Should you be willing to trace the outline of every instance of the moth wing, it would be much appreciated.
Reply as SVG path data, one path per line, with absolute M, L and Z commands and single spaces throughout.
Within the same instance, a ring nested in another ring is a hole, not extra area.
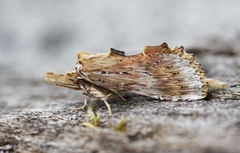
M 95 84 L 102 87 L 115 90 L 124 90 L 158 99 L 169 100 L 200 99 L 205 97 L 209 87 L 206 82 L 204 72 L 200 70 L 200 64 L 195 63 L 194 56 L 186 53 L 182 47 L 170 49 L 166 43 L 159 46 L 145 46 L 142 53 L 130 56 L 115 54 L 110 49 L 110 53 L 99 56 L 91 56 L 91 58 L 79 60 L 83 64 L 83 68 L 81 72 L 84 78 L 89 80 Z

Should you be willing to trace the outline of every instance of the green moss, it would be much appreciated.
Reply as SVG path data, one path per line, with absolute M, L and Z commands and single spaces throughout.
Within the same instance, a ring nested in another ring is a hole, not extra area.
M 119 123 L 114 129 L 120 131 L 126 131 L 126 119 L 124 116 L 123 118 Z
M 100 117 L 101 117 L 99 112 L 98 111 L 96 116 L 94 112 L 93 113 L 93 109 L 92 105 L 90 105 L 87 112 L 88 113 L 89 121 L 90 122 L 85 122 L 81 124 L 89 128 L 94 128 L 100 126 Z

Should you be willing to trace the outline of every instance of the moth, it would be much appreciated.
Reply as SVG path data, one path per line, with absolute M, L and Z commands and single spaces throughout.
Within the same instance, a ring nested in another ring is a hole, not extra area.
M 119 97 L 124 99 L 121 94 L 122 91 L 126 91 L 156 99 L 173 101 L 182 100 L 193 100 L 202 99 L 206 97 L 210 87 L 218 89 L 222 89 L 227 87 L 227 83 L 210 78 L 206 78 L 204 71 L 200 69 L 201 65 L 195 62 L 195 55 L 186 53 L 183 47 L 177 47 L 169 48 L 167 44 L 164 43 L 158 46 L 144 46 L 143 51 L 134 55 L 126 56 L 124 52 L 111 48 L 110 48 L 108 53 L 101 53 L 91 54 L 91 55 L 84 51 L 78 51 L 78 60 L 75 67 L 75 71 L 70 72 L 66 72 L 66 74 L 59 74 L 51 72 L 47 72 L 45 76 L 45 80 L 58 86 L 65 87 L 76 90 L 82 90 L 84 97 L 84 105 L 80 108 L 73 109 L 75 110 L 83 109 L 87 104 L 87 97 L 95 97 L 104 101 L 109 111 L 109 116 L 113 115 L 112 114 L 110 106 L 106 100 L 109 98 Z

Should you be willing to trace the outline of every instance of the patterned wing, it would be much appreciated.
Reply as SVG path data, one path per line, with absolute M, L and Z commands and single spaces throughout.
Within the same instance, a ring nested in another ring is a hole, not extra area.
M 193 55 L 185 52 L 183 47 L 175 48 L 170 49 L 166 43 L 159 46 L 144 46 L 143 52 L 130 56 L 125 56 L 123 52 L 115 50 L 110 48 L 110 52 L 105 54 L 94 54 L 90 55 L 82 51 L 78 53 L 79 63 L 82 64 L 82 68 L 79 73 L 85 79 L 99 86 L 114 90 L 124 90 L 162 100 L 182 100 L 189 99 L 187 100 L 201 99 L 205 97 L 209 87 L 206 82 L 205 73 L 200 68 L 200 64 L 195 63 L 195 59 Z

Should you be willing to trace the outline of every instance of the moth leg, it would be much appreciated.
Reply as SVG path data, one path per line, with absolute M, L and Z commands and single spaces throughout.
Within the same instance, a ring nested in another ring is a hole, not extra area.
M 110 106 L 106 100 L 105 99 L 103 100 L 108 109 L 109 113 L 109 117 L 110 117 L 112 116 L 112 112 Z
M 73 111 L 78 110 L 84 109 L 87 104 L 87 99 L 85 95 L 84 97 L 84 105 L 82 107 L 73 109 Z

